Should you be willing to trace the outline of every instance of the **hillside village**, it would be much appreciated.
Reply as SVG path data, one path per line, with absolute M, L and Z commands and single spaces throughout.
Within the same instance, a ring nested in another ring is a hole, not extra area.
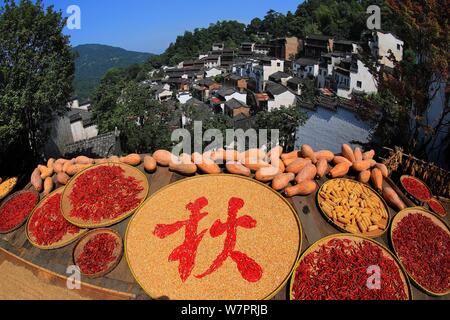
M 386 72 L 392 72 L 395 63 L 402 60 L 404 42 L 389 32 L 375 31 L 370 35 L 368 43 L 355 42 L 322 35 L 313 35 L 300 39 L 293 37 L 271 39 L 269 34 L 258 34 L 259 41 L 255 43 L 246 42 L 241 44 L 239 49 L 226 48 L 223 43 L 214 43 L 209 52 L 202 53 L 190 60 L 185 60 L 174 66 L 163 66 L 150 72 L 147 79 L 141 83 L 149 88 L 149 98 L 168 104 L 190 105 L 228 115 L 234 122 L 235 128 L 250 128 L 255 114 L 259 112 L 267 112 L 284 107 L 296 106 L 308 115 L 308 122 L 298 129 L 298 144 L 305 140 L 315 147 L 326 147 L 334 151 L 342 142 L 353 141 L 366 142 L 373 125 L 370 121 L 363 120 L 358 116 L 359 96 L 378 92 L 376 78 L 362 60 L 363 47 L 369 48 L 370 52 L 364 52 L 378 60 L 378 68 L 382 68 Z M 98 131 L 92 117 L 90 101 L 82 103 L 75 100 L 69 104 L 71 111 L 64 117 L 60 119 L 54 131 L 52 144 L 63 147 L 67 153 L 88 149 L 101 156 L 106 152 L 120 148 L 117 132 L 109 135 L 108 147 L 103 146 L 105 134 L 97 139 Z M 309 81 L 313 85 L 315 90 L 313 94 L 305 92 Z M 185 119 L 180 119 L 180 127 L 185 123 Z M 71 128 L 64 133 L 60 130 L 64 128 Z M 97 150 L 99 144 L 103 150 Z M 61 127 L 61 121 L 66 122 Z

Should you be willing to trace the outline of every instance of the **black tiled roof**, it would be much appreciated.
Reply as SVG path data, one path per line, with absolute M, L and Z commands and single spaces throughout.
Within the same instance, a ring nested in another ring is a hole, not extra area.
M 298 85 L 303 83 L 303 80 L 297 77 L 294 77 L 290 79 L 287 82 L 290 84 Z
M 211 110 L 209 106 L 205 103 L 195 98 L 190 98 L 192 99 L 187 100 L 185 104 L 187 106 L 192 106 L 198 108 L 198 109 Z
M 92 119 L 93 115 L 92 112 L 84 110 L 85 109 L 71 109 L 68 113 L 69 120 L 71 124 L 76 122 L 81 121 L 83 125 L 84 128 L 94 125 L 94 123 Z
M 229 108 L 230 109 L 236 109 L 242 107 L 249 108 L 246 104 L 234 98 L 226 102 L 225 101 L 225 106 Z
M 223 88 L 217 91 L 217 93 L 218 95 L 223 97 L 232 95 L 233 94 L 237 92 L 234 88 Z
M 204 78 L 206 79 L 199 80 L 197 83 L 198 85 L 203 86 L 210 86 L 216 83 L 215 81 L 214 81 L 210 78 Z
M 301 65 L 306 65 L 308 66 L 318 64 L 318 61 L 314 59 L 304 58 L 300 58 L 296 60 L 295 63 Z
M 75 113 L 73 114 L 69 114 L 69 117 L 70 123 L 74 123 L 82 120 L 82 118 L 80 114 L 79 113 Z
M 340 44 L 351 45 L 355 43 L 356 43 L 356 42 L 349 40 L 342 39 L 340 40 L 336 40 L 335 39 L 334 44 Z
M 266 91 L 273 96 L 279 95 L 287 91 L 288 91 L 288 89 L 281 85 L 277 83 L 272 82 L 268 81 L 266 85 Z
M 231 74 L 226 78 L 228 78 L 232 80 L 237 81 L 242 79 L 244 78 L 240 76 L 235 74 Z
M 333 38 L 332 36 L 322 35 L 310 35 L 306 37 L 307 41 L 308 39 L 317 40 L 328 40 Z
M 290 77 L 290 75 L 284 72 L 280 71 L 276 72 L 268 77 L 276 80 L 281 80 L 282 78 L 286 78 Z

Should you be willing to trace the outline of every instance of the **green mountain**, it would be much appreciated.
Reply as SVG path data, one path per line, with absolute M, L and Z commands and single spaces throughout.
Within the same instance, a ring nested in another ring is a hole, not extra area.
M 75 62 L 76 71 L 75 72 L 74 86 L 75 94 L 81 101 L 89 97 L 101 79 L 108 70 L 112 68 L 120 68 L 127 67 L 131 65 L 145 62 L 153 54 L 140 52 L 128 51 L 121 48 L 104 45 L 94 44 L 88 44 L 84 45 L 80 45 L 73 48 L 77 55 Z

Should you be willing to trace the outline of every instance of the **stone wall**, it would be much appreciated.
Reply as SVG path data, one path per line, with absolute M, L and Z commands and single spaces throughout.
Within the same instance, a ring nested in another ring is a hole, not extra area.
M 112 132 L 111 133 L 103 134 L 93 138 L 66 145 L 64 149 L 65 157 L 70 158 L 79 155 L 85 155 L 90 157 L 99 158 L 103 158 L 108 157 L 112 155 L 117 155 L 121 153 L 119 136 Z

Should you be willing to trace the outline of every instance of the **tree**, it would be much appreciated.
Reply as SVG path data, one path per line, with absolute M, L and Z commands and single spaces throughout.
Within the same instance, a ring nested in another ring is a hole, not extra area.
M 149 91 L 144 85 L 130 80 L 122 89 L 119 97 L 115 103 L 113 108 L 108 111 L 105 117 L 97 117 L 101 130 L 108 131 L 112 131 L 116 128 L 119 128 L 122 148 L 125 152 L 132 153 L 145 153 L 165 148 L 166 150 L 172 145 L 171 138 L 172 129 L 177 126 L 180 116 L 174 106 L 166 103 L 161 103 L 155 100 L 149 99 Z M 99 105 L 93 104 L 97 114 Z
M 392 147 L 394 143 L 415 156 L 429 160 L 430 150 L 441 147 L 442 133 L 449 130 L 450 105 L 448 99 L 444 92 L 448 79 L 448 63 L 450 56 L 448 49 L 450 44 L 450 39 L 448 25 L 448 16 L 441 12 L 449 7 L 446 0 L 432 1 L 428 0 L 420 1 L 401 1 L 387 0 L 388 5 L 397 17 L 398 35 L 405 43 L 404 58 L 400 63 L 396 62 L 396 68 L 393 74 L 384 74 L 379 78 L 381 96 L 373 101 L 378 104 L 378 109 L 383 109 L 387 103 L 389 112 L 384 112 L 374 136 L 375 140 L 381 144 Z M 443 96 L 443 105 L 437 107 L 432 105 L 438 95 Z M 392 115 L 400 115 L 394 123 L 390 118 Z M 388 137 L 387 133 L 397 134 L 395 137 Z M 438 116 L 430 116 L 434 112 Z
M 93 110 L 93 116 L 94 120 L 97 124 L 100 133 L 106 133 L 114 129 L 115 120 L 113 117 L 114 113 L 117 108 L 120 95 L 127 84 L 131 79 L 127 78 L 126 73 L 123 69 L 115 68 L 109 70 L 101 80 L 100 83 L 94 92 L 92 100 Z
M 66 20 L 62 18 L 62 13 L 54 11 L 52 6 L 44 9 L 42 1 L 21 0 L 18 5 L 12 0 L 6 0 L 4 5 L 0 10 L 0 162 L 1 171 L 8 174 L 28 169 L 36 164 L 40 159 L 43 146 L 47 140 L 49 133 L 49 125 L 55 115 L 63 113 L 72 93 L 72 83 L 74 76 L 74 60 L 69 43 L 69 38 L 62 33 Z
M 276 109 L 270 112 L 261 112 L 256 115 L 256 129 L 268 129 L 270 134 L 270 130 L 279 130 L 280 144 L 282 146 L 287 150 L 293 150 L 295 143 L 296 133 L 299 126 L 303 126 L 306 122 L 307 118 L 306 114 L 300 111 L 296 106 L 290 107 L 281 107 L 280 109 Z M 272 137 L 268 136 L 270 142 Z
M 206 131 L 210 129 L 214 129 L 218 130 L 222 133 L 223 137 L 226 137 L 226 129 L 232 129 L 234 126 L 232 119 L 228 116 L 221 113 L 215 113 L 210 109 L 206 106 L 188 103 L 182 107 L 182 111 L 185 118 L 187 120 L 184 126 L 184 128 L 188 130 L 192 138 L 191 145 L 192 151 L 195 146 L 195 144 L 200 145 L 204 148 L 212 142 L 203 141 L 203 135 Z M 201 121 L 202 125 L 202 137 L 199 137 L 194 134 L 194 121 Z
M 281 37 L 286 35 L 287 33 L 288 27 L 287 25 L 285 16 L 281 13 L 277 12 L 273 10 L 269 10 L 263 20 L 261 26 L 262 30 L 261 31 L 270 33 L 272 36 L 277 37 Z
M 246 33 L 246 25 L 235 21 L 220 21 L 205 28 L 198 28 L 193 31 L 186 31 L 183 36 L 178 36 L 175 42 L 171 44 L 160 58 L 160 59 L 153 57 L 151 60 L 161 64 L 175 65 L 182 61 L 198 57 L 199 53 L 204 53 L 210 51 L 213 43 L 219 42 L 223 42 L 230 47 L 236 47 L 241 43 L 249 39 Z
M 249 37 L 253 35 L 256 35 L 261 29 L 262 20 L 258 18 L 254 18 L 254 20 L 253 18 L 248 26 L 247 24 L 246 31 L 246 32 Z
M 309 76 L 305 78 L 302 82 L 302 99 L 309 102 L 312 102 L 316 95 L 316 91 L 315 80 L 310 74 Z

